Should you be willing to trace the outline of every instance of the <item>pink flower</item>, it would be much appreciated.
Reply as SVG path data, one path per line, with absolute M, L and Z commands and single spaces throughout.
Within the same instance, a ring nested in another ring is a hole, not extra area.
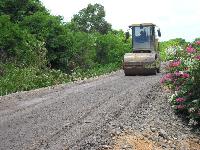
M 174 73 L 176 76 L 181 76 L 182 74 L 182 73 L 178 71 Z
M 195 55 L 195 59 L 200 60 L 200 55 L 196 56 Z
M 196 51 L 191 45 L 186 48 L 186 49 L 188 53 L 195 53 Z
M 173 77 L 174 76 L 170 73 L 168 73 L 163 77 L 162 78 L 160 81 L 160 83 L 164 83 L 166 81 L 172 81 Z
M 185 73 L 177 71 L 178 72 L 176 72 L 173 74 L 177 77 L 185 78 L 189 78 L 190 77 L 188 73 Z
M 167 79 L 172 79 L 173 77 L 171 73 L 167 73 L 164 77 Z
M 191 113 L 195 112 L 195 108 L 191 108 L 187 111 L 190 113 Z
M 183 105 L 177 105 L 177 109 L 184 109 L 186 107 Z
M 184 78 L 189 78 L 191 76 L 187 73 L 183 73 L 182 76 Z
M 160 82 L 162 85 L 165 81 L 165 78 L 163 78 L 165 77 L 161 78 Z
M 198 114 L 200 117 L 200 111 L 199 109 Z
M 178 67 L 181 63 L 181 61 L 179 59 L 178 61 L 174 61 L 169 64 L 170 67 Z
M 185 98 L 176 98 L 176 102 L 184 102 L 185 100 Z
M 175 90 L 176 88 L 176 91 L 179 91 L 180 90 L 180 86 L 176 86 Z
M 200 45 L 200 40 L 198 41 L 195 42 L 196 45 Z

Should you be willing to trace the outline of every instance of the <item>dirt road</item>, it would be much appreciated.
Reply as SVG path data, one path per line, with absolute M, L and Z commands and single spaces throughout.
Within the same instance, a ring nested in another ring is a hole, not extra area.
M 140 130 L 144 130 L 142 124 L 148 124 L 147 121 L 152 122 L 157 115 L 155 112 L 159 112 L 153 105 L 153 104 L 157 105 L 155 99 L 163 96 L 153 94 L 154 88 L 159 89 L 159 79 L 161 78 L 161 74 L 154 76 L 132 76 L 126 77 L 121 70 L 110 75 L 102 76 L 98 78 L 60 86 L 53 88 L 46 88 L 33 91 L 14 94 L 2 97 L 0 97 L 0 150 L 15 149 L 15 150 L 26 149 L 50 149 L 54 150 L 65 149 L 87 149 L 110 148 L 105 146 L 112 144 L 112 134 L 118 135 L 126 127 Z M 161 110 L 165 110 L 165 105 Z M 142 106 L 146 104 L 146 108 Z

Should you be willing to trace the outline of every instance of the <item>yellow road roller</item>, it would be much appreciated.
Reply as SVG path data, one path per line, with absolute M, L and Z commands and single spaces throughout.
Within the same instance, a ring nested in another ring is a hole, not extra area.
M 123 69 L 126 76 L 133 75 L 155 75 L 160 72 L 160 68 L 161 62 L 159 54 L 159 45 L 157 36 L 161 38 L 161 34 L 160 30 L 155 24 L 151 23 L 144 23 L 140 24 L 133 24 L 129 26 L 132 32 L 132 51 L 131 53 L 127 53 L 124 55 L 123 62 Z M 126 38 L 129 38 L 129 32 L 126 33 Z M 155 29 L 156 30 L 158 31 L 156 33 Z

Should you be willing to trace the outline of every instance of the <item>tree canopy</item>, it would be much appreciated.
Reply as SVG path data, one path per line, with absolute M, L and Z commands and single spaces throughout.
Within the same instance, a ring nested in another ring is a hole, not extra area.
M 37 12 L 48 12 L 45 8 L 41 3 L 39 0 L 1 0 L 0 3 L 0 15 L 9 15 L 12 21 L 16 22 L 21 21 L 22 21 L 25 16 L 28 16 L 33 14 Z
M 109 32 L 107 31 L 111 31 L 111 24 L 108 23 L 105 19 L 105 11 L 103 6 L 99 4 L 93 4 L 95 5 L 89 4 L 87 7 L 79 11 L 78 14 L 75 14 L 72 19 L 72 22 L 75 23 L 75 24 L 80 31 L 91 33 L 92 32 L 98 32 L 102 34 L 105 34 Z

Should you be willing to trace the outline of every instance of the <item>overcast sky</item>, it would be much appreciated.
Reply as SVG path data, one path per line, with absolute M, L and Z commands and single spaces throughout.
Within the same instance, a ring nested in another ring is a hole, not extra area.
M 41 0 L 45 6 L 51 13 L 55 15 L 59 15 L 63 16 L 66 22 L 70 21 L 74 14 L 78 13 L 82 9 L 86 7 L 89 3 L 93 4 L 95 3 L 99 3 L 103 5 L 105 9 L 106 13 L 106 20 L 112 24 L 113 29 L 121 29 L 125 31 L 128 29 L 128 25 L 135 23 L 150 22 L 154 23 L 161 28 L 162 36 L 161 40 L 167 40 L 180 37 L 186 39 L 187 41 L 191 41 L 196 38 L 200 36 L 200 0 Z

